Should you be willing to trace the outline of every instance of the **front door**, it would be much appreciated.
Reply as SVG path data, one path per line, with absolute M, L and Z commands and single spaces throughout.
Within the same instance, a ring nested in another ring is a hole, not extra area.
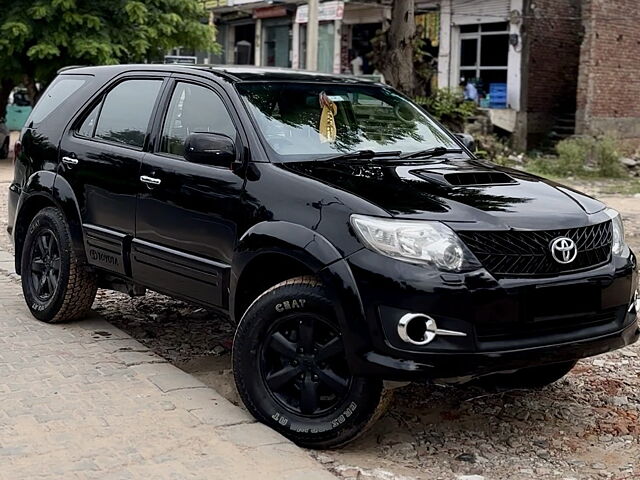
M 126 78 L 118 81 L 105 93 L 96 98 L 72 125 L 61 141 L 59 174 L 71 185 L 78 203 L 82 220 L 88 263 L 124 275 L 130 274 L 125 257 L 124 251 L 127 238 L 131 239 L 135 230 L 135 218 L 136 196 L 139 189 L 139 177 L 145 142 L 148 135 L 153 110 L 163 83 L 163 78 L 159 76 L 146 76 L 146 78 Z
M 157 124 L 153 150 L 145 157 L 140 176 L 142 186 L 137 205 L 136 234 L 132 249 L 132 264 L 134 279 L 145 286 L 201 304 L 226 308 L 226 294 L 231 261 L 237 237 L 237 225 L 244 179 L 228 165 L 206 165 L 191 163 L 184 159 L 184 142 L 189 134 L 206 132 L 224 134 L 236 140 L 240 152 L 240 136 L 221 93 L 216 90 L 214 84 L 196 83 L 186 78 L 173 80 L 165 104 L 164 112 Z

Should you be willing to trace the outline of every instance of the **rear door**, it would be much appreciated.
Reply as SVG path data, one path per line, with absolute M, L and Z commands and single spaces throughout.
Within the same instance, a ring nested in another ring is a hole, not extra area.
M 139 190 L 139 175 L 145 148 L 148 141 L 151 120 L 167 74 L 158 73 L 141 75 L 131 74 L 117 79 L 91 101 L 73 123 L 61 141 L 59 174 L 70 184 L 78 201 L 85 238 L 85 245 L 89 263 L 119 274 L 130 275 L 130 269 L 125 258 L 125 248 L 135 232 L 135 219 L 136 197 Z
M 152 147 L 144 160 L 140 177 L 142 187 L 137 206 L 136 235 L 132 249 L 132 264 L 134 279 L 146 286 L 202 304 L 226 308 L 226 294 L 231 261 L 238 233 L 237 229 L 238 217 L 242 215 L 242 195 L 245 177 L 229 164 L 205 165 L 188 162 L 183 155 L 185 138 L 191 133 L 220 133 L 236 140 L 236 152 L 242 152 L 243 138 L 238 120 L 223 91 L 212 81 L 177 75 L 168 87 L 164 106 L 159 114 Z

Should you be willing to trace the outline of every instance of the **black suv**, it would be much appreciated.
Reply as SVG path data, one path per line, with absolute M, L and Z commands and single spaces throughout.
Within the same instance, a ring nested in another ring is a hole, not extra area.
M 625 243 L 620 215 L 595 199 L 540 178 L 476 159 L 461 138 L 448 132 L 424 111 L 392 88 L 354 78 L 286 70 L 231 67 L 131 65 L 73 68 L 61 72 L 38 103 L 22 132 L 9 201 L 9 223 L 26 300 L 35 318 L 52 323 L 78 319 L 88 312 L 98 287 L 141 295 L 148 288 L 203 306 L 228 312 L 238 325 L 233 348 L 233 364 L 238 391 L 247 408 L 257 418 L 302 445 L 321 448 L 347 443 L 378 417 L 388 397 L 382 380 L 461 383 L 472 380 L 531 387 L 551 383 L 566 374 L 578 360 L 629 345 L 639 338 L 636 259 Z

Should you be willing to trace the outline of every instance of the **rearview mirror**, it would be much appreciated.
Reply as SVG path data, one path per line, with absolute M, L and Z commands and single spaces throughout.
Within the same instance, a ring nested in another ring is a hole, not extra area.
M 225 135 L 213 133 L 192 133 L 185 139 L 184 152 L 184 158 L 191 163 L 218 166 L 231 167 L 232 162 L 236 159 L 235 141 Z
M 472 152 L 475 152 L 476 148 L 475 140 L 474 139 L 472 135 L 464 133 L 457 133 L 455 134 L 454 134 L 463 144 L 466 148 Z

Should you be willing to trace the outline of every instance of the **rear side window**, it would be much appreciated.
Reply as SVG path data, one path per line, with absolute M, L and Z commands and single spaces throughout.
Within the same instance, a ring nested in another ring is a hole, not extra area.
M 85 119 L 80 127 L 77 132 L 80 136 L 87 137 L 92 137 L 94 133 L 96 120 L 102 103 L 98 103 L 91 111 Z
M 31 114 L 29 121 L 35 124 L 42 122 L 47 117 L 66 100 L 83 86 L 91 76 L 84 75 L 61 75 L 56 78 L 46 90 L 35 106 Z
M 149 80 L 137 79 L 122 82 L 109 92 L 104 100 L 95 128 L 94 137 L 135 147 L 142 147 L 149 123 L 154 105 L 162 84 L 162 80 Z M 80 130 L 84 130 L 85 134 L 92 126 L 83 124 Z M 93 111 L 89 116 L 93 115 Z

